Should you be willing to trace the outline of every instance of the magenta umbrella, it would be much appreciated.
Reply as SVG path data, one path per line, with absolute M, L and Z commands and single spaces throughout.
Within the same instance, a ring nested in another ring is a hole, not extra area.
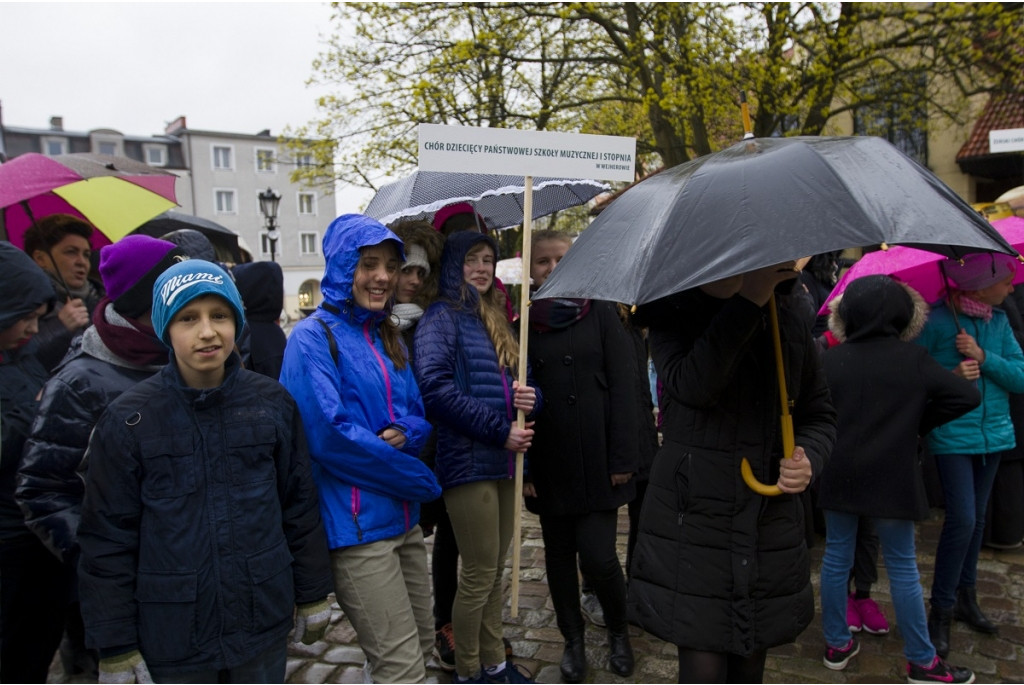
M 0 205 L 8 240 L 22 248 L 24 234 L 34 221 L 52 214 L 70 214 L 84 219 L 99 230 L 93 232 L 91 242 L 96 249 L 116 241 L 145 222 L 176 205 L 174 186 L 176 175 L 127 158 L 85 153 L 49 157 L 35 153 L 27 153 L 0 165 Z
M 921 294 L 926 302 L 933 303 L 942 299 L 946 291 L 944 280 L 938 265 L 945 257 L 934 253 L 909 247 L 896 246 L 884 251 L 870 252 L 852 266 L 839 280 L 819 311 L 819 315 L 828 314 L 828 304 L 845 290 L 849 283 L 861 277 L 873 275 L 888 275 L 911 286 Z M 1009 217 L 992 222 L 993 227 L 1019 252 L 1024 248 L 1024 218 Z M 1024 283 L 1024 268 L 1019 268 L 1016 273 L 1013 284 Z

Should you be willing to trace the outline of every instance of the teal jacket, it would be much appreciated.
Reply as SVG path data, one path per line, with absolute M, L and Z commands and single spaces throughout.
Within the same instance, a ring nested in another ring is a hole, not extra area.
M 959 315 L 960 326 L 972 335 L 985 353 L 985 362 L 980 366 L 981 376 L 976 383 L 983 399 L 979 407 L 961 417 L 935 429 L 927 437 L 933 454 L 988 454 L 1012 449 L 1016 445 L 1015 435 L 1009 412 L 1009 393 L 1024 393 L 1024 354 L 1015 338 L 1005 313 L 996 309 L 990 322 L 962 314 Z M 964 358 L 956 349 L 955 340 L 958 330 L 950 309 L 944 303 L 935 306 L 924 329 L 916 342 L 925 347 L 934 358 L 947 369 L 954 369 Z

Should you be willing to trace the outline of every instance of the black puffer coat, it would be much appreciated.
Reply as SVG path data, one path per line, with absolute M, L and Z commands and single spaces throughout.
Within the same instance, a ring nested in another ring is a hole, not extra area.
M 833 301 L 829 327 L 842 344 L 827 350 L 822 359 L 838 418 L 836 445 L 819 483 L 818 502 L 819 508 L 876 518 L 914 520 L 927 518 L 929 511 L 918 451 L 918 437 L 978 407 L 982 398 L 975 384 L 952 373 L 931 357 L 923 347 L 908 342 L 918 336 L 927 318 L 928 307 L 920 295 L 885 276 L 870 276 L 853 281 L 842 296 Z
M 535 435 L 530 449 L 531 465 L 530 475 L 538 496 L 524 500 L 528 509 L 536 514 L 566 516 L 616 509 L 632 500 L 636 493 L 635 480 L 613 487 L 610 474 L 637 473 L 639 444 L 635 408 L 636 376 L 635 359 L 629 338 L 612 303 L 594 300 L 585 316 L 568 327 L 541 333 L 531 326 L 529 337 L 529 357 L 535 380 L 546 398 L 544 408 L 536 418 Z
M 191 389 L 183 384 L 175 363 L 120 396 L 100 418 L 89 444 L 89 472 L 79 532 L 81 551 L 79 585 L 88 646 L 103 650 L 139 648 L 148 665 L 182 671 L 232 668 L 283 642 L 291 629 L 294 604 L 323 600 L 333 589 L 328 551 L 300 415 L 294 401 L 277 381 L 241 368 L 235 355 L 229 357 L 224 384 L 212 390 Z
M 649 357 L 647 339 L 643 330 L 629 323 L 625 326 L 631 342 L 636 362 L 636 397 L 638 436 L 638 469 L 636 479 L 640 481 L 647 481 L 658 449 L 658 430 L 654 413 L 654 402 L 651 393 L 648 372 L 648 361 Z
M 663 386 L 664 443 L 656 458 L 642 511 L 629 588 L 630 619 L 660 638 L 691 649 L 746 655 L 794 640 L 809 624 L 815 613 L 808 554 L 804 539 L 804 512 L 798 496 L 761 497 L 749 489 L 740 478 L 741 459 L 748 458 L 760 482 L 776 483 L 781 450 L 779 393 L 767 310 L 738 295 L 721 301 L 695 288 L 648 307 L 652 355 Z M 781 305 L 780 316 L 787 384 L 793 407 L 796 445 L 804 447 L 816 475 L 820 472 L 834 441 L 835 415 L 806 322 Z
M 253 262 L 237 265 L 231 271 L 243 300 L 250 335 L 248 368 L 276 380 L 280 375 L 287 340 L 284 332 L 278 323 L 284 304 L 283 270 L 275 262 Z
M 83 351 L 80 344 L 73 344 L 71 352 L 44 388 L 30 438 L 26 444 L 15 497 L 24 513 L 26 524 L 57 557 L 68 563 L 75 563 L 78 549 L 77 534 L 84 491 L 83 477 L 78 472 L 88 446 L 90 434 L 103 411 L 124 392 L 153 375 L 155 371 L 101 360 Z
M 66 328 L 59 318 L 59 312 L 69 297 L 66 291 L 59 285 L 54 285 L 57 298 L 55 307 L 39 321 L 39 332 L 35 337 L 38 347 L 36 355 L 41 363 L 51 372 L 60 364 L 69 350 L 72 340 L 91 325 L 92 316 L 96 307 L 104 296 L 105 292 L 100 282 L 89 279 L 86 284 L 88 294 L 83 300 L 89 315 L 90 323 L 85 327 L 73 331 Z

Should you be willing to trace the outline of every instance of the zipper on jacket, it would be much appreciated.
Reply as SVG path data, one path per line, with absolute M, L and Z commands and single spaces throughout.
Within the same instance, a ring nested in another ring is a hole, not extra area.
M 362 542 L 363 535 L 358 520 L 358 515 L 360 507 L 360 497 L 358 488 L 353 485 L 351 498 L 352 508 L 352 512 L 353 522 L 356 528 L 357 536 L 358 541 Z
M 504 366 L 499 368 L 505 395 L 507 415 L 510 420 L 515 421 L 515 416 L 511 401 L 509 388 Z M 509 478 L 515 478 L 515 454 L 512 450 L 508 450 L 508 468 Z
M 385 385 L 387 406 L 389 415 L 391 422 L 395 421 L 392 399 L 392 390 L 389 375 L 385 363 L 373 344 L 373 342 L 370 331 L 371 320 L 367 320 L 364 324 L 363 328 L 364 336 L 378 363 L 381 369 Z

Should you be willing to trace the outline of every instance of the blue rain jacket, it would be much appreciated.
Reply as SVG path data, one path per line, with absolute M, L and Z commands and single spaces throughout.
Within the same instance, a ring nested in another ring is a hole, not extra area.
M 386 353 L 378 330 L 388 314 L 371 312 L 355 304 L 351 288 L 362 248 L 393 239 L 400 248 L 402 242 L 384 226 L 364 215 L 343 215 L 330 224 L 322 244 L 327 266 L 321 286 L 325 302 L 310 317 L 296 324 L 286 346 L 280 380 L 296 400 L 303 420 L 330 549 L 369 543 L 402 534 L 419 523 L 419 503 L 432 501 L 441 495 L 435 474 L 416 456 L 432 429 L 425 419 L 422 401 L 410 365 L 398 371 Z M 378 434 L 390 425 L 404 432 L 407 439 L 401 451 L 390 446 Z M 325 321 L 335 337 L 339 360 L 336 366 L 331 356 L 327 334 L 314 317 Z
M 514 478 L 515 455 L 503 446 L 517 415 L 512 403 L 513 377 L 509 369 L 499 365 L 494 346 L 476 309 L 479 296 L 474 288 L 463 288 L 463 263 L 469 250 L 480 242 L 489 242 L 497 254 L 494 241 L 482 234 L 461 231 L 448 237 L 442 259 L 439 287 L 440 299 L 428 308 L 417 327 L 414 341 L 417 377 L 428 412 L 437 425 L 436 472 L 442 488 L 447 489 L 476 481 Z M 538 414 L 543 407 L 541 393 L 537 390 L 536 405 L 528 418 Z M 528 384 L 536 389 L 534 382 L 528 376 Z
M 933 454 L 988 454 L 1012 449 L 1017 444 L 1009 410 L 1009 393 L 1024 393 L 1024 354 L 1014 336 L 1005 313 L 995 308 L 991 321 L 987 322 L 959 313 L 959 324 L 974 338 L 985 353 L 985 362 L 980 366 L 981 376 L 976 383 L 983 399 L 981 405 L 972 411 L 931 431 L 927 437 Z M 965 359 L 956 349 L 955 339 L 958 332 L 956 323 L 947 304 L 934 305 L 924 329 L 916 342 L 925 347 L 934 358 L 947 369 L 953 369 Z

